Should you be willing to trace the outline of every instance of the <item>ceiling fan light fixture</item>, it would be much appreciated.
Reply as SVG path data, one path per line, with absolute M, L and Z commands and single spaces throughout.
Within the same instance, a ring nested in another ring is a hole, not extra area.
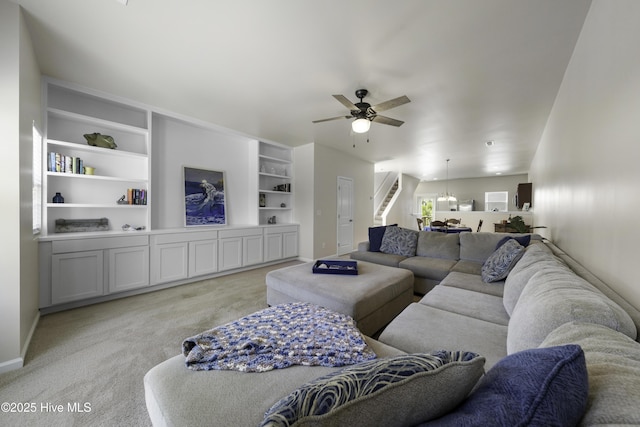
M 358 133 L 365 133 L 369 131 L 371 123 L 368 119 L 364 118 L 360 118 L 355 120 L 352 122 L 352 128 L 353 132 Z

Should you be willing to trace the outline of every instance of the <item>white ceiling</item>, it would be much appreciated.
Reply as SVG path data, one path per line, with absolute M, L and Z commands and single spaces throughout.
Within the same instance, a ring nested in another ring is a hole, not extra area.
M 127 98 L 269 140 L 295 146 L 313 142 L 342 150 L 376 164 L 376 170 L 398 170 L 424 180 L 445 177 L 446 158 L 450 158 L 450 179 L 526 173 L 539 140 L 590 4 L 590 0 L 226 0 L 129 0 L 126 7 L 123 0 L 13 0 L 22 6 L 43 74 Z M 349 113 L 331 94 L 342 94 L 356 103 L 355 89 L 368 88 L 371 105 L 406 94 L 412 102 L 381 114 L 406 122 L 399 128 L 373 123 L 367 144 L 365 136 L 350 133 L 350 119 L 312 124 L 313 120 Z M 491 149 L 484 145 L 489 139 L 496 142 Z

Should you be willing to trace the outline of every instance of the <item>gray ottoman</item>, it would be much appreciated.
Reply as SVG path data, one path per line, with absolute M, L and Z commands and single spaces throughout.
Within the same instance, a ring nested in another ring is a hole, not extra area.
M 358 275 L 316 274 L 312 272 L 313 263 L 306 263 L 269 272 L 266 277 L 267 293 L 267 303 L 272 306 L 278 304 L 301 301 L 316 304 L 350 316 L 355 320 L 360 331 L 366 335 L 371 335 L 380 330 L 413 301 L 413 273 L 408 270 L 374 264 L 358 260 Z

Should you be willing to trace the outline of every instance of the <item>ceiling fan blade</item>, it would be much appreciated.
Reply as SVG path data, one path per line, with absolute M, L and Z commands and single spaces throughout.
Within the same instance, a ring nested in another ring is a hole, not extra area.
M 334 95 L 332 96 L 351 111 L 355 110 L 359 110 L 359 108 L 355 105 L 343 95 Z
M 407 96 L 402 96 L 400 97 L 386 101 L 371 107 L 374 111 L 379 112 L 391 109 L 407 103 L 411 102 Z
M 387 117 L 385 116 L 377 115 L 371 120 L 378 123 L 399 127 L 405 122 L 402 121 Z
M 342 115 L 344 116 L 339 116 L 325 119 L 315 120 L 311 122 L 313 123 L 317 123 L 329 121 L 340 119 L 349 119 L 353 117 L 351 116 L 346 116 Z

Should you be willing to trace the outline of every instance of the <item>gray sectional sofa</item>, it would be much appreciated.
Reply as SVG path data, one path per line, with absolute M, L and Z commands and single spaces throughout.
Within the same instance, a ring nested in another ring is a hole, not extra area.
M 449 234 L 421 232 L 416 236 L 415 255 L 365 251 L 367 244 L 361 244 L 351 257 L 412 270 L 417 278 L 416 291 L 426 294 L 417 302 L 411 304 L 384 328 L 377 340 L 367 337 L 367 341 L 381 360 L 393 362 L 417 353 L 439 354 L 440 349 L 458 352 L 456 361 L 396 382 L 390 381 L 387 366 L 381 373 L 363 365 L 367 382 L 394 383 L 385 389 L 347 399 L 347 403 L 320 416 L 306 413 L 304 404 L 285 412 L 298 414 L 297 421 L 268 422 L 264 425 L 377 425 L 383 413 L 394 421 L 388 425 L 434 425 L 640 425 L 640 344 L 637 340 L 640 327 L 640 312 L 551 243 L 534 238 L 525 246 L 512 240 L 495 249 L 505 235 L 490 233 Z M 228 371 L 193 372 L 184 367 L 184 356 L 176 356 L 150 370 L 144 380 L 147 406 L 154 425 L 261 425 L 266 411 L 293 396 L 309 395 L 310 385 L 325 391 L 332 401 L 350 387 L 341 387 L 345 372 L 334 368 L 300 366 L 257 374 Z M 509 251 L 518 255 L 501 258 L 497 269 L 508 269 L 506 278 L 488 283 L 482 279 L 490 276 L 496 256 Z M 478 381 L 477 362 L 484 362 L 484 374 Z
M 451 272 L 469 273 L 479 275 L 483 264 L 486 260 L 495 250 L 497 244 L 506 237 L 527 238 L 535 240 L 541 240 L 540 235 L 489 233 L 449 233 L 418 231 L 395 226 L 387 227 L 372 227 L 369 232 L 370 240 L 358 244 L 358 249 L 349 255 L 352 259 L 370 262 L 395 267 L 407 269 L 414 273 L 414 292 L 420 294 L 425 294 L 435 287 Z M 390 239 L 385 238 L 385 230 L 395 230 L 394 237 Z

